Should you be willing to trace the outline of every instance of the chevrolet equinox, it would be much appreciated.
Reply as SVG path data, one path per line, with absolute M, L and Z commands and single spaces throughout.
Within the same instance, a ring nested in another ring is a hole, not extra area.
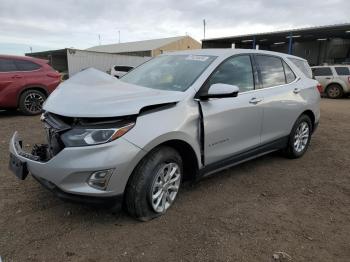
M 306 60 L 286 54 L 265 51 L 230 49 L 204 49 L 169 53 L 161 55 L 141 65 L 119 79 L 93 69 L 87 69 L 64 82 L 52 93 L 44 105 L 44 112 L 41 117 L 46 133 L 47 144 L 36 144 L 30 153 L 22 149 L 22 143 L 16 131 L 10 142 L 10 168 L 18 178 L 25 179 L 29 173 L 39 182 L 62 198 L 97 203 L 122 203 L 130 215 L 143 221 L 162 215 L 173 205 L 183 181 L 202 177 L 274 151 L 280 151 L 290 158 L 299 158 L 306 152 L 312 135 L 318 124 L 320 116 L 318 82 L 312 79 L 312 72 Z

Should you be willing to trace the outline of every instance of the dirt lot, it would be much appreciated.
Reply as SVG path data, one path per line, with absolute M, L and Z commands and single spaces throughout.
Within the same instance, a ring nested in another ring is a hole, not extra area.
M 147 223 L 141 223 L 133 220 L 124 213 L 114 215 L 109 211 L 62 202 L 29 177 L 23 182 L 18 180 L 7 170 L 8 154 L 8 141 L 14 130 L 19 130 L 26 144 L 41 141 L 42 128 L 38 117 L 25 117 L 12 113 L 0 112 L 0 255 L 4 261 L 268 261 L 273 261 L 273 254 L 280 251 L 285 252 L 295 261 L 350 261 L 350 99 L 336 100 L 323 99 L 321 123 L 312 141 L 308 152 L 303 158 L 296 160 L 285 159 L 277 154 L 272 154 L 246 163 L 204 180 L 191 187 L 187 186 L 183 189 L 175 206 L 163 217 Z

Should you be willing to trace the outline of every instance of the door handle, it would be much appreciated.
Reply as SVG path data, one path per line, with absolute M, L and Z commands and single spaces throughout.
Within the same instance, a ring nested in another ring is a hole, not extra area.
M 253 98 L 248 102 L 251 104 L 257 104 L 263 100 L 261 99 L 260 99 L 253 97 L 255 98 Z
M 300 93 L 301 89 L 300 88 L 296 88 L 292 91 L 296 94 Z
M 11 78 L 14 79 L 18 79 L 22 77 L 19 75 L 15 75 Z

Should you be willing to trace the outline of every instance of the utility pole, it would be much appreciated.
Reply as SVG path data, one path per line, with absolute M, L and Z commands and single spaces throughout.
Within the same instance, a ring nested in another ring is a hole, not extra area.
M 30 47 L 30 53 L 32 53 L 32 47 L 30 45 L 29 49 Z
M 101 36 L 102 35 L 98 34 L 99 41 L 99 45 L 101 45 Z
M 118 41 L 120 44 L 120 30 L 118 30 Z
M 205 39 L 206 35 L 206 21 L 207 20 L 203 19 L 203 23 L 204 33 L 204 38 L 202 39 Z

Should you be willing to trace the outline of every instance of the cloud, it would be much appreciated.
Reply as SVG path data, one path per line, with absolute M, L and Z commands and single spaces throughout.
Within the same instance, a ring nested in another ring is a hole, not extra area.
M 316 0 L 295 0 L 291 1 L 267 0 L 246 1 L 242 0 L 206 0 L 198 1 L 178 0 L 174 1 L 154 0 L 139 0 L 131 1 L 109 0 L 91 0 L 87 1 L 69 0 L 52 1 L 34 0 L 0 0 L 0 43 L 13 43 L 31 46 L 47 46 L 51 48 L 62 48 L 66 47 L 85 48 L 99 44 L 98 35 L 101 35 L 102 44 L 118 42 L 118 29 L 121 33 L 121 42 L 132 41 L 189 34 L 198 40 L 203 38 L 203 17 L 207 22 L 207 38 L 302 27 L 349 22 L 348 11 L 350 7 L 350 0 L 329 0 L 324 2 Z

